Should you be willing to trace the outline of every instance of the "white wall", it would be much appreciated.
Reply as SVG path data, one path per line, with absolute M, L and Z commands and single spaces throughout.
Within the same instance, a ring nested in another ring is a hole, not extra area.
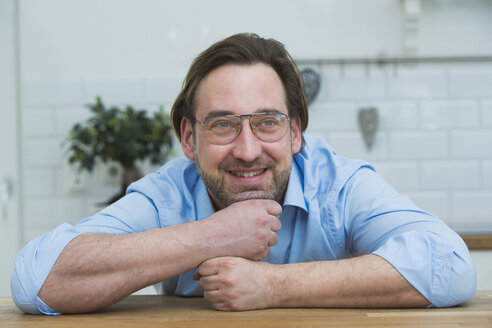
M 63 156 L 60 145 L 70 126 L 88 115 L 84 106 L 98 94 L 111 104 L 131 104 L 152 109 L 163 103 L 169 110 L 191 60 L 211 43 L 236 32 L 251 31 L 283 41 L 295 58 L 373 57 L 403 54 L 405 17 L 400 0 L 310 0 L 168 1 L 146 0 L 20 0 L 22 128 L 25 224 L 27 228 L 24 235 L 26 241 L 63 222 L 74 223 L 90 213 L 91 203 L 108 198 L 118 187 L 101 183 L 97 172 L 90 180 L 90 193 L 69 195 L 64 188 Z M 322 90 L 310 110 L 310 132 L 323 136 L 343 155 L 366 158 L 398 189 L 423 207 L 439 215 L 454 228 L 461 230 L 492 230 L 492 217 L 488 206 L 492 197 L 492 63 L 464 65 L 440 64 L 392 67 L 346 66 L 342 75 L 340 67 L 323 65 L 314 66 L 322 75 Z M 426 0 L 421 2 L 421 14 L 417 17 L 416 48 L 418 55 L 492 55 L 492 0 Z M 364 147 L 357 125 L 356 117 L 358 108 L 374 105 L 379 110 L 381 122 L 373 150 L 369 152 Z
M 101 0 L 72 1 L 56 0 L 21 0 L 23 65 L 23 78 L 27 80 L 159 77 L 184 74 L 193 58 L 212 43 L 233 33 L 249 31 L 284 41 L 294 56 L 299 57 L 374 55 L 381 52 L 393 54 L 400 52 L 400 3 L 394 0 L 378 0 L 366 1 L 354 0 L 340 1 L 310 0 L 306 1 L 290 0 L 240 0 L 236 1 L 216 0 L 199 1 L 121 0 Z
M 54 0 L 21 0 L 21 16 L 23 79 L 30 80 L 120 78 L 182 76 L 195 55 L 213 42 L 236 32 L 253 31 L 265 36 L 277 38 L 285 43 L 294 57 L 299 58 L 373 56 L 384 54 L 388 56 L 402 54 L 402 0 L 302 0 L 244 0 L 230 1 L 224 0 L 190 1 L 135 0 L 78 0 L 74 1 Z M 492 33 L 492 2 L 487 0 L 424 0 L 421 6 L 417 41 L 420 54 L 492 54 L 492 43 L 489 38 Z
M 458 231 L 479 232 L 485 230 L 492 231 L 492 218 L 489 206 L 492 196 L 492 107 L 492 63 L 478 67 L 460 67 L 425 65 L 398 68 L 396 73 L 392 66 L 380 68 L 372 66 L 368 73 L 365 66 L 352 66 L 342 75 L 338 66 L 319 66 L 320 71 L 324 72 L 322 92 L 310 108 L 310 123 L 308 131 L 322 136 L 341 154 L 351 157 L 359 157 L 369 160 L 383 176 L 401 192 L 409 196 L 420 206 L 438 215 Z M 373 106 L 379 111 L 380 123 L 372 151 L 368 151 L 362 139 L 357 120 L 358 109 Z

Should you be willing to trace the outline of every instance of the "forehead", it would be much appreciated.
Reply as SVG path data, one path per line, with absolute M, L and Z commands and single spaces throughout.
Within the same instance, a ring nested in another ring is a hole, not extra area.
M 196 118 L 200 120 L 204 118 L 211 112 L 228 112 L 234 114 L 246 114 L 268 110 L 276 110 L 287 114 L 286 97 L 284 87 L 279 77 L 273 68 L 264 64 L 242 65 L 232 64 L 228 64 L 219 67 L 209 73 L 201 82 L 198 87 L 196 97 Z

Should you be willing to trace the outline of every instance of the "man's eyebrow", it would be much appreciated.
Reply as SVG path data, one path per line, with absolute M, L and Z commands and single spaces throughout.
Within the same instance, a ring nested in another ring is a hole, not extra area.
M 205 120 L 212 117 L 227 115 L 237 115 L 237 114 L 231 111 L 227 110 L 215 110 L 211 111 L 206 115 Z M 260 108 L 253 112 L 251 113 L 256 113 L 275 112 L 282 112 L 281 110 L 274 108 Z
M 206 119 L 213 117 L 225 115 L 232 115 L 236 114 L 231 111 L 225 110 L 215 110 L 210 112 L 209 112 L 205 118 Z
M 273 112 L 277 112 L 282 113 L 282 111 L 278 109 L 274 108 L 261 108 L 254 112 L 257 113 Z

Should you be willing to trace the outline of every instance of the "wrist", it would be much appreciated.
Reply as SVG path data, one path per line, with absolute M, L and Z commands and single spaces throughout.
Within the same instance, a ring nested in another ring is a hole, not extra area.
M 285 295 L 287 287 L 285 283 L 284 266 L 286 265 L 273 264 L 265 262 L 261 262 L 262 264 L 263 273 L 265 284 L 264 283 L 265 299 L 266 303 L 264 307 L 269 308 L 281 307 L 285 306 Z
M 224 222 L 220 218 L 220 212 L 216 212 L 205 219 L 198 221 L 198 231 L 202 245 L 204 254 L 207 258 L 205 259 L 228 256 L 238 256 L 237 251 L 239 250 L 234 247 L 237 238 L 234 237 L 233 234 L 224 227 Z

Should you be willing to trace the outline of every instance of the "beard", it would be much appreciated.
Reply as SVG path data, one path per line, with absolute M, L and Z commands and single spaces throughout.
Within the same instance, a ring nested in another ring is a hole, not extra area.
M 221 163 L 217 171 L 224 173 L 215 176 L 207 173 L 203 170 L 198 159 L 198 155 L 195 147 L 194 154 L 194 162 L 198 172 L 203 180 L 212 199 L 218 200 L 219 204 L 214 204 L 219 209 L 227 207 L 236 202 L 252 199 L 271 199 L 281 204 L 288 184 L 292 163 L 291 161 L 285 170 L 278 170 L 274 161 L 270 159 L 266 160 L 258 159 L 252 162 L 246 162 L 240 159 L 236 159 Z M 225 177 L 231 169 L 246 168 L 252 167 L 264 167 L 272 173 L 272 181 L 265 183 L 242 186 L 240 190 L 235 191 L 231 190 L 230 186 L 226 186 L 225 181 Z

